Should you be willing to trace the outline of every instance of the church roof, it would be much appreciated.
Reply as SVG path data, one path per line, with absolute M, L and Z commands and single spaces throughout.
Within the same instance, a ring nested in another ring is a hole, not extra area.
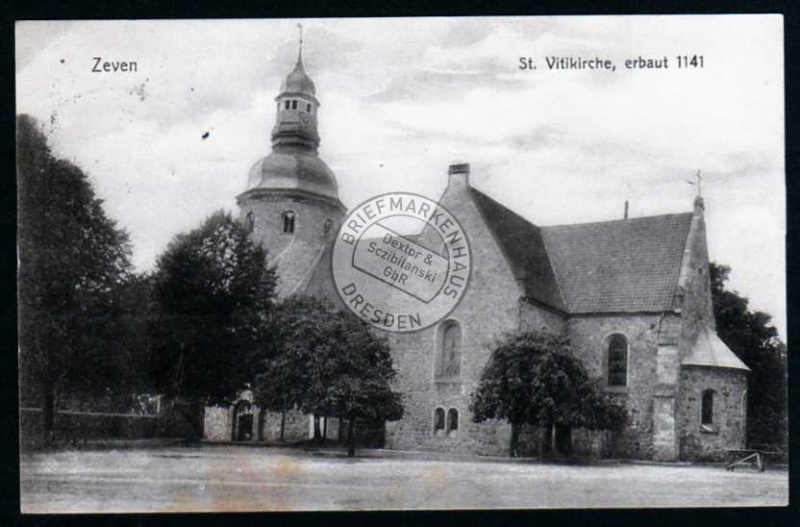
M 474 188 L 470 188 L 471 195 L 490 230 L 500 246 L 527 298 L 570 313 L 653 312 L 671 308 L 693 213 L 665 215 L 605 222 L 544 227 L 538 227 Z
M 671 309 L 693 213 L 663 215 L 606 222 L 540 227 L 535 225 L 474 188 L 469 188 L 470 195 L 522 288 L 526 298 L 558 310 L 573 314 L 653 312 Z M 306 283 L 306 292 L 337 298 L 330 274 L 329 246 Z M 709 354 L 700 349 L 698 358 Z M 731 361 L 719 359 L 723 364 Z
M 523 288 L 526 297 L 542 303 L 556 309 L 565 310 L 565 305 L 562 298 L 544 242 L 541 229 L 474 188 L 470 188 L 470 192 L 488 227 L 500 246 L 516 278 Z
M 542 227 L 541 232 L 569 313 L 636 312 L 649 312 L 671 309 L 676 288 L 683 254 L 693 214 L 685 213 L 595 223 Z
M 719 367 L 746 370 L 750 370 L 707 325 L 703 325 L 689 353 L 682 361 L 682 365 Z
M 281 86 L 281 93 L 302 94 L 308 95 L 312 97 L 316 95 L 314 83 L 304 70 L 301 58 L 299 57 L 294 69 L 284 80 Z
M 328 166 L 315 154 L 295 149 L 285 151 L 274 151 L 254 164 L 249 173 L 247 190 L 260 189 L 280 189 L 301 190 L 338 200 L 338 187 L 335 176 Z

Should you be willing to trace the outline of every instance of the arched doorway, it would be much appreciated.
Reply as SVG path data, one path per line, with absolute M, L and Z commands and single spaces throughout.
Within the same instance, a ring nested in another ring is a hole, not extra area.
M 233 419 L 232 441 L 250 441 L 253 437 L 253 409 L 250 401 L 242 400 L 237 403 L 234 408 Z

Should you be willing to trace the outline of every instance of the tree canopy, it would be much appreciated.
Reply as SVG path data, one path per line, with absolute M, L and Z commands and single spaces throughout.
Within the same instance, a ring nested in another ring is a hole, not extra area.
M 747 422 L 747 444 L 786 444 L 788 440 L 787 405 L 787 365 L 786 346 L 778 337 L 777 329 L 771 324 L 771 315 L 758 311 L 751 311 L 748 306 L 748 299 L 741 296 L 736 292 L 727 290 L 725 285 L 729 279 L 730 267 L 711 262 L 710 267 L 711 290 L 717 333 L 730 348 L 751 370 L 748 385 Z
M 276 353 L 265 361 L 262 374 L 257 378 L 255 389 L 256 400 L 266 408 L 282 411 L 295 407 L 306 413 L 323 416 L 337 417 L 348 424 L 349 456 L 354 454 L 354 428 L 356 421 L 373 423 L 401 419 L 403 412 L 399 394 L 391 391 L 390 384 L 396 375 L 386 339 L 375 335 L 367 325 L 349 312 L 335 309 L 330 303 L 313 297 L 293 296 L 281 303 L 275 316 L 276 336 Z
M 20 381 L 23 404 L 39 403 L 44 409 L 44 430 L 47 437 L 52 429 L 56 394 L 119 389 L 116 356 L 120 352 L 109 345 L 119 337 L 119 318 L 122 308 L 118 293 L 131 277 L 129 236 L 107 216 L 86 175 L 80 168 L 53 155 L 36 121 L 22 114 L 17 121 L 18 243 L 19 258 L 18 287 L 20 365 Z
M 266 338 L 276 282 L 274 269 L 265 265 L 266 251 L 251 241 L 245 228 L 228 214 L 220 211 L 212 215 L 198 228 L 188 233 L 178 235 L 159 258 L 154 278 L 155 320 L 152 329 L 154 352 L 154 376 L 161 391 L 169 395 L 180 396 L 194 403 L 196 408 L 203 404 L 229 403 L 252 380 L 253 372 Z
M 592 429 L 620 429 L 624 423 L 625 415 L 623 408 L 612 403 L 600 390 L 597 382 L 590 379 L 580 360 L 574 356 L 565 337 L 545 331 L 508 334 L 496 342 L 491 356 L 482 373 L 478 387 L 472 396 L 471 409 L 475 423 L 490 419 L 507 420 L 512 426 L 510 456 L 516 456 L 520 425 L 529 424 L 543 429 L 545 441 L 549 441 L 554 426 L 581 427 Z

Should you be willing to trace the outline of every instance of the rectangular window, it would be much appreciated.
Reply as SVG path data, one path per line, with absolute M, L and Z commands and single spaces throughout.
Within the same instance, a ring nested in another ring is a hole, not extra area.
M 298 101 L 294 100 L 292 102 L 292 108 L 293 110 L 297 109 L 297 102 Z
M 311 104 L 309 103 L 308 102 L 306 106 L 306 110 L 309 114 L 311 111 Z
M 285 102 L 285 109 L 290 109 L 290 102 L 291 101 L 287 100 Z

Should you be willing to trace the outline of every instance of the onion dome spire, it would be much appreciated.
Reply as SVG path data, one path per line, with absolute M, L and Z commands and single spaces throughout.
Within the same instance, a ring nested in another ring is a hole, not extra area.
M 315 99 L 316 92 L 314 83 L 304 70 L 302 59 L 303 44 L 302 27 L 299 23 L 300 33 L 298 48 L 298 54 L 296 64 L 294 69 L 284 80 L 281 87 L 281 94 L 305 95 Z
M 318 156 L 318 148 L 320 141 L 317 118 L 320 104 L 316 97 L 315 85 L 303 68 L 302 57 L 302 47 L 303 41 L 301 32 L 298 44 L 298 53 L 296 65 L 282 83 L 280 92 L 276 98 L 276 117 L 271 136 L 272 142 L 272 152 L 254 165 L 249 173 L 248 190 L 259 189 L 301 190 L 315 195 L 338 200 L 338 187 L 333 173 Z

